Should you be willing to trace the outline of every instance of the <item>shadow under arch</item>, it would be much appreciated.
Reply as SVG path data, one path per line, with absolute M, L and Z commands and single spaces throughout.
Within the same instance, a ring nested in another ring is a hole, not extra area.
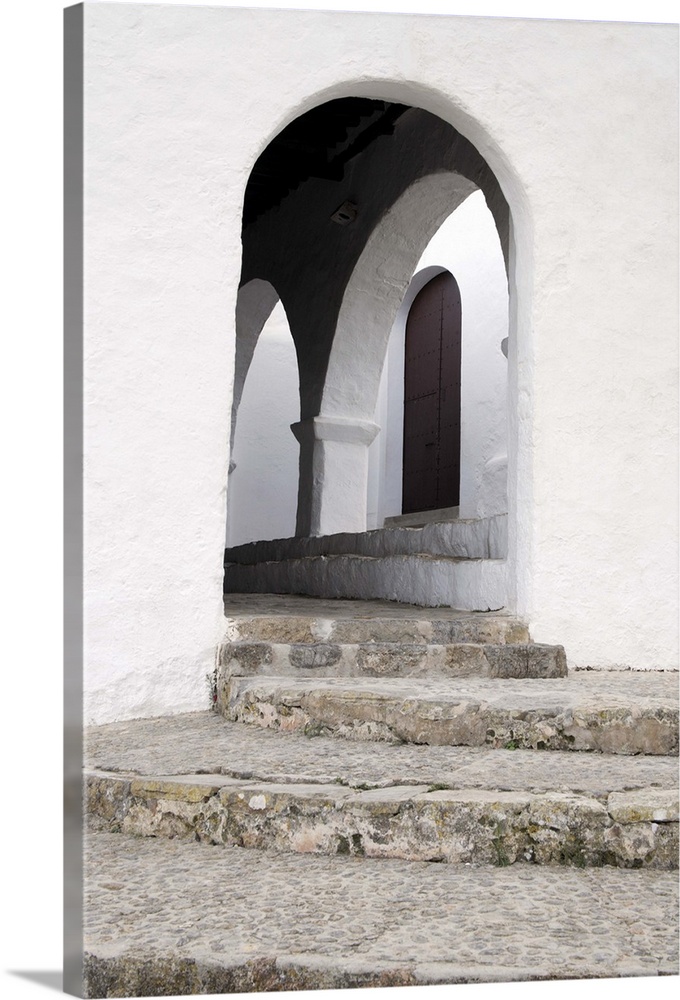
M 475 111 L 457 95 L 452 95 L 415 80 L 396 80 L 392 77 L 369 76 L 356 79 L 350 77 L 308 94 L 271 124 L 267 139 L 260 144 L 259 156 L 287 126 L 308 112 L 335 100 L 356 97 L 399 103 L 429 112 L 451 126 L 473 145 L 486 162 L 494 175 L 510 208 L 511 224 L 515 239 L 519 239 L 524 246 L 530 247 L 533 224 L 530 202 L 520 177 L 491 124 L 481 121 Z

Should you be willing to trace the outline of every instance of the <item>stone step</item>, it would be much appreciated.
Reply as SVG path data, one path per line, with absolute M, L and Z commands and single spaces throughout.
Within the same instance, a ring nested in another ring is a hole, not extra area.
M 566 752 L 538 753 L 532 750 L 374 743 L 319 736 L 311 740 L 301 730 L 286 733 L 227 721 L 215 712 L 206 711 L 88 727 L 86 734 L 86 763 L 90 770 L 133 773 L 139 775 L 220 774 L 233 778 L 271 783 L 308 783 L 337 784 L 357 788 L 378 788 L 396 785 L 439 785 L 454 789 L 486 788 L 505 791 L 562 792 L 585 794 L 604 803 L 610 793 L 651 787 L 674 788 L 677 784 L 678 761 L 676 757 L 643 755 L 633 756 Z
M 140 776 L 92 771 L 87 777 L 88 811 L 107 830 L 151 837 L 183 837 L 211 844 L 330 855 L 351 854 L 373 858 L 505 866 L 520 863 L 671 869 L 678 867 L 678 803 L 676 790 L 651 788 L 609 794 L 606 804 L 585 795 L 560 792 L 537 793 L 479 789 L 454 790 L 430 786 L 394 786 L 367 791 L 334 784 L 283 784 L 246 781 L 215 775 Z
M 389 678 L 338 678 L 234 677 L 220 684 L 216 692 L 218 710 L 228 719 L 289 731 L 301 729 L 310 735 L 327 734 L 365 740 L 384 740 L 422 744 L 533 748 L 551 750 L 598 750 L 610 753 L 675 755 L 678 751 L 678 706 L 677 675 L 672 673 L 620 671 L 596 672 L 583 671 L 558 679 L 511 680 L 479 678 L 448 680 Z
M 494 678 L 556 678 L 568 675 L 566 657 L 563 647 L 529 643 L 519 644 L 462 643 L 444 645 L 416 643 L 371 642 L 354 644 L 321 643 L 226 642 L 220 645 L 218 654 L 217 687 L 221 687 L 233 676 L 273 675 L 301 677 L 311 677 L 330 674 L 335 677 L 380 677 L 461 678 L 475 676 Z
M 447 557 L 427 554 L 372 556 L 353 554 L 337 554 L 300 557 L 244 564 L 232 562 L 225 565 L 224 588 L 227 599 L 230 593 L 269 593 L 306 595 L 322 598 L 358 598 L 363 600 L 382 599 L 409 603 L 423 607 L 445 607 L 471 611 L 493 611 L 505 607 L 508 601 L 507 564 L 504 559 Z
M 353 555 L 377 558 L 406 555 L 426 555 L 462 559 L 504 559 L 507 554 L 507 514 L 486 518 L 437 522 L 414 526 L 392 526 L 356 533 L 341 533 L 312 537 L 295 537 L 246 543 L 225 549 L 225 564 L 254 565 L 260 563 L 324 556 Z
M 366 643 L 375 642 L 432 644 L 471 643 L 525 643 L 530 641 L 529 629 L 520 619 L 498 613 L 481 613 L 457 612 L 452 609 L 422 609 L 386 601 L 367 602 L 329 601 L 290 597 L 290 603 L 286 603 L 284 595 L 266 595 L 266 601 L 282 609 L 281 613 L 253 614 L 258 601 L 265 601 L 258 595 L 247 595 L 251 608 L 250 615 L 243 595 L 239 595 L 239 604 L 228 603 L 225 609 L 227 625 L 225 639 L 232 642 L 316 643 Z M 364 616 L 351 607 L 356 603 L 364 612 Z
M 499 865 L 523 863 L 669 868 L 677 865 L 678 830 L 677 761 L 669 757 L 624 757 L 443 747 L 367 745 L 321 737 L 310 741 L 299 733 L 287 735 L 226 723 L 213 713 L 195 713 L 184 716 L 113 724 L 88 730 L 88 811 L 107 830 L 145 836 L 187 837 L 209 843 L 324 854 L 350 853 L 368 857 Z
M 180 839 L 149 839 L 93 831 L 86 837 L 84 923 L 86 997 L 143 996 L 446 983 L 519 981 L 677 974 L 677 876 L 673 872 L 604 868 L 583 870 L 523 865 L 484 868 L 339 856 L 329 857 L 276 853 L 228 847 L 218 849 Z

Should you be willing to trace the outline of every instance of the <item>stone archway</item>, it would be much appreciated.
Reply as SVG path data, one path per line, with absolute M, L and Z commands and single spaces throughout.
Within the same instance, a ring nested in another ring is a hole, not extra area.
M 511 285 L 513 281 L 514 247 L 509 207 L 493 172 L 475 147 L 447 121 L 422 108 L 369 98 L 340 98 L 318 106 L 289 123 L 267 146 L 253 168 L 244 200 L 242 284 L 265 278 L 284 298 L 300 372 L 300 419 L 290 427 L 299 443 L 299 478 L 296 535 L 300 539 L 367 531 L 368 450 L 380 427 L 372 420 L 389 334 L 421 254 L 439 225 L 475 191 L 481 190 L 494 219 Z M 481 577 L 473 602 L 483 605 L 485 585 Z
M 343 98 L 315 107 L 290 123 L 266 148 L 253 168 L 244 201 L 243 281 L 265 274 L 284 297 L 300 366 L 301 419 L 293 429 L 300 444 L 300 478 L 297 535 L 305 536 L 366 529 L 366 451 L 378 429 L 371 420 L 389 331 L 422 250 L 441 222 L 472 192 L 481 187 L 495 220 L 507 263 L 510 243 L 510 212 L 494 174 L 472 144 L 446 121 L 420 108 L 369 98 Z
M 315 457 L 310 463 L 315 472 L 314 490 L 300 490 L 299 526 L 310 525 L 315 535 L 345 530 L 365 530 L 367 450 L 378 429 L 372 422 L 389 336 L 418 260 L 433 235 L 448 215 L 472 193 L 474 186 L 458 174 L 441 172 L 421 178 L 408 188 L 375 227 L 357 263 L 344 292 L 330 355 L 319 415 L 308 422 L 308 438 L 300 447 L 315 450 Z M 351 509 L 354 520 L 350 527 L 346 515 Z
M 481 192 L 475 192 L 447 219 L 429 243 L 404 296 L 390 334 L 375 420 L 382 429 L 369 454 L 369 526 L 416 524 L 418 517 L 403 518 L 402 489 L 405 330 L 410 307 L 422 287 L 446 269 L 458 280 L 462 298 L 461 445 L 460 507 L 430 514 L 426 520 L 487 517 L 508 512 L 507 473 L 508 362 L 506 354 L 508 331 L 508 282 L 498 235 Z

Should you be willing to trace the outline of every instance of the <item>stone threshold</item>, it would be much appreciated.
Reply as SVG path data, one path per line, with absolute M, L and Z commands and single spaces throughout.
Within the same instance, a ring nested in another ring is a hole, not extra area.
M 389 516 L 384 519 L 384 528 L 399 527 L 421 527 L 427 524 L 435 522 L 441 522 L 456 521 L 460 520 L 460 506 L 449 507 Z
M 508 612 L 475 612 L 443 606 L 425 609 L 421 606 L 389 599 L 331 598 L 320 598 L 299 594 L 264 592 L 259 593 L 233 592 L 225 595 L 225 613 L 229 622 L 245 623 L 253 619 L 276 619 L 281 624 L 281 618 L 311 619 L 334 622 L 369 622 L 377 619 L 382 622 L 415 619 L 427 623 L 453 622 L 462 619 L 471 622 L 492 618 L 496 619 L 509 618 Z
M 244 613 L 232 606 L 227 610 L 225 642 L 317 643 L 326 642 L 342 644 L 385 642 L 430 644 L 473 643 L 526 643 L 531 640 L 526 625 L 517 618 L 503 613 L 455 612 L 450 609 L 427 609 L 393 605 L 395 611 L 389 608 L 390 602 L 379 602 L 380 609 L 362 613 L 367 602 L 357 602 L 360 607 L 352 614 L 351 601 L 337 600 L 338 608 L 333 608 L 333 603 L 311 598 L 298 598 L 288 614 L 273 612 L 280 606 L 269 601 L 272 595 L 250 595 L 254 611 L 259 606 L 264 612 L 271 603 L 271 613 Z

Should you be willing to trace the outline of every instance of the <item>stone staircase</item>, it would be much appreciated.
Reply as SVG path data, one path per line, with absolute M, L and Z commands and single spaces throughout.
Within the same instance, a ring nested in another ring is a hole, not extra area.
M 216 711 L 100 726 L 86 733 L 90 859 L 86 904 L 87 996 L 121 996 L 677 974 L 678 750 L 677 674 L 568 672 L 563 648 L 532 643 L 524 624 L 510 616 L 405 607 L 388 602 L 328 601 L 290 597 L 234 595 L 227 605 L 227 626 L 211 687 Z
M 497 515 L 489 518 L 435 522 L 419 526 L 389 526 L 370 531 L 303 538 L 297 537 L 247 543 L 225 549 L 225 592 L 304 594 L 324 598 L 386 599 L 428 607 L 446 606 L 450 608 L 485 611 L 504 607 L 507 603 L 507 515 Z

